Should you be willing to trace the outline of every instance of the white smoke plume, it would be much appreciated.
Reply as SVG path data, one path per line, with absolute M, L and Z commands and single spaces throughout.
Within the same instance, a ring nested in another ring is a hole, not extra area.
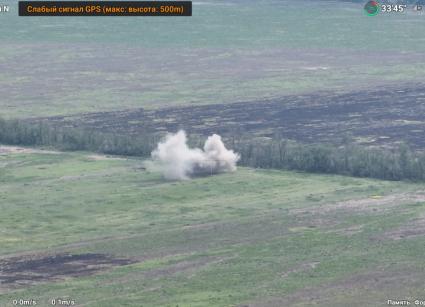
M 160 142 L 157 147 L 152 153 L 153 166 L 161 171 L 165 178 L 173 180 L 183 180 L 188 179 L 194 175 L 206 175 L 227 172 L 232 172 L 236 170 L 236 163 L 241 157 L 232 150 L 227 150 L 219 135 L 214 134 L 207 139 L 203 149 L 195 148 L 189 148 L 185 131 L 181 130 L 175 134 L 168 134 L 164 141 Z

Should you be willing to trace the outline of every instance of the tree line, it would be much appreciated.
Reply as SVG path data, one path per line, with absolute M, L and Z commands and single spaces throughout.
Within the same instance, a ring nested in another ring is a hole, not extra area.
M 358 177 L 365 177 L 389 180 L 406 180 L 421 181 L 425 180 L 425 154 L 421 152 L 417 152 L 410 150 L 408 146 L 402 145 L 395 149 L 371 148 L 353 144 L 338 146 L 327 144 L 301 144 L 286 140 L 271 140 L 265 141 L 253 141 L 249 142 L 241 141 L 237 141 L 234 148 L 241 154 L 241 164 L 254 167 L 305 171 L 306 172 L 348 175 Z
M 291 141 L 276 138 L 259 140 L 246 137 L 242 135 L 234 135 L 224 140 L 229 146 L 241 155 L 240 165 L 252 167 L 303 171 L 317 173 L 339 174 L 360 177 L 366 177 L 390 180 L 404 180 L 421 181 L 425 180 L 425 156 L 424 152 L 412 151 L 406 144 L 394 149 L 370 148 L 352 144 L 337 146 L 329 144 L 302 144 Z M 42 146 L 53 147 L 61 150 L 78 151 L 90 151 L 108 154 L 148 157 L 162 136 L 154 134 L 145 134 L 137 136 L 127 136 L 75 128 L 51 126 L 47 122 L 29 123 L 23 120 L 8 120 L 0 119 L 0 143 L 12 145 L 29 146 Z M 199 136 L 192 136 L 191 141 L 192 145 L 203 146 L 203 139 Z
M 103 133 L 92 130 L 67 127 L 63 127 L 53 126 L 43 121 L 36 123 L 29 123 L 24 120 L 8 120 L 0 119 L 0 143 L 11 145 L 30 146 L 45 146 L 67 151 L 90 151 L 108 154 L 121 155 L 148 156 L 159 140 L 159 136 L 151 135 L 141 135 L 136 137 L 132 136 L 117 135 L 110 133 Z

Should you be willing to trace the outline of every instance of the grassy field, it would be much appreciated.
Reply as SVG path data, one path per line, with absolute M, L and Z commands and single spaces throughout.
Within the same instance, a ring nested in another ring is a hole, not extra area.
M 425 185 L 421 184 L 244 168 L 234 173 L 177 182 L 164 181 L 158 173 L 147 171 L 142 159 L 104 156 L 88 153 L 64 153 L 0 147 L 0 307 L 12 305 L 13 299 L 37 300 L 37 306 L 47 306 L 53 298 L 74 300 L 76 306 L 214 307 L 309 306 L 385 306 L 388 299 L 425 299 L 423 281 L 425 277 Z M 421 25 L 424 16 L 413 12 L 367 17 L 362 10 L 363 4 L 321 1 L 196 1 L 191 18 L 20 18 L 13 13 L 1 15 L 1 22 L 14 31 L 0 31 L 0 118 L 37 118 L 58 115 L 73 115 L 72 122 L 109 132 L 138 135 L 142 131 L 172 131 L 183 125 L 189 131 L 231 133 L 238 127 L 253 135 L 267 136 L 277 132 L 296 141 L 328 141 L 349 132 L 363 143 L 407 142 L 423 149 L 423 85 L 425 78 L 425 40 Z M 189 105 L 191 109 L 162 109 Z
M 0 94 L 3 98 L 0 102 L 0 116 L 19 118 L 118 110 L 141 107 L 153 109 L 165 106 L 199 105 L 248 101 L 323 90 L 344 91 L 366 87 L 378 87 L 383 84 L 409 83 L 424 80 L 424 39 L 419 25 L 424 17 L 411 11 L 405 14 L 380 15 L 372 18 L 365 15 L 360 3 L 313 1 L 268 1 L 200 1 L 194 3 L 193 16 L 188 18 L 21 18 L 12 13 L 2 16 L 2 22 L 14 31 L 0 31 Z
M 241 168 L 235 173 L 178 182 L 165 182 L 159 174 L 145 171 L 142 160 L 111 158 L 84 153 L 49 153 L 26 151 L 15 153 L 4 151 L 0 158 L 0 291 L 0 306 L 10 306 L 13 299 L 38 299 L 38 306 L 46 306 L 50 298 L 72 298 L 79 306 L 307 306 L 313 302 L 320 306 L 337 306 L 384 305 L 387 298 L 419 298 L 423 293 L 424 266 L 425 198 L 423 185 L 300 173 Z M 64 255 L 71 255 L 81 260 L 62 265 Z M 62 270 L 48 270 L 57 263 Z

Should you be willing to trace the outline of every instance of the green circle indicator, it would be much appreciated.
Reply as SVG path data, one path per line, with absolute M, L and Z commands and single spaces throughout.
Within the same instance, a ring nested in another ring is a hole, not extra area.
M 380 10 L 380 7 L 378 2 L 373 0 L 368 2 L 367 2 L 364 7 L 364 9 L 367 15 L 370 16 L 374 16 L 378 14 Z

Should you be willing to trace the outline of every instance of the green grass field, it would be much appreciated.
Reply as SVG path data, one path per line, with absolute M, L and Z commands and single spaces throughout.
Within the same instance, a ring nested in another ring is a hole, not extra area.
M 164 181 L 159 173 L 145 171 L 143 159 L 107 157 L 82 152 L 64 153 L 5 149 L 0 146 L 0 307 L 11 306 L 14 299 L 37 300 L 37 306 L 47 306 L 52 298 L 74 299 L 77 306 L 196 307 L 385 306 L 388 299 L 425 299 L 423 281 L 425 277 L 425 188 L 423 183 L 394 182 L 338 176 L 243 168 L 234 173 L 177 182 Z M 194 2 L 193 18 L 22 18 L 13 13 L 1 15 L 2 30 L 0 36 L 0 118 L 24 118 L 123 110 L 142 107 L 151 109 L 169 106 L 202 105 L 271 99 L 289 94 L 320 93 L 325 90 L 330 95 L 364 88 L 378 90 L 383 87 L 422 83 L 425 78 L 423 15 L 413 13 L 366 16 L 360 3 L 317 1 L 203 1 Z M 92 257 L 92 263 L 83 260 L 61 264 L 62 255 Z M 127 123 L 125 117 L 116 120 Z
M 424 59 L 425 44 L 420 25 L 424 16 L 412 12 L 369 17 L 364 14 L 361 3 L 314 1 L 267 1 L 198 1 L 194 3 L 193 16 L 186 18 L 113 17 L 109 18 L 24 18 L 12 13 L 2 16 L 1 23 L 14 31 L 0 31 L 0 97 L 1 117 L 24 118 L 143 107 L 148 108 L 182 105 L 223 103 L 268 99 L 291 94 L 309 93 L 321 90 L 344 91 L 366 87 L 378 88 L 383 84 L 396 86 L 400 83 L 422 82 L 425 78 Z
M 424 263 L 424 235 L 425 198 L 422 184 L 417 184 L 267 170 L 240 168 L 234 173 L 177 182 L 165 182 L 159 174 L 143 170 L 143 161 L 136 159 L 115 159 L 83 153 L 37 153 L 29 152 L 0 154 L 0 262 L 11 257 L 29 257 L 63 253 L 78 254 L 95 253 L 131 259 L 133 264 L 106 268 L 93 275 L 71 277 L 66 274 L 56 280 L 38 280 L 28 285 L 0 284 L 0 306 L 10 306 L 14 298 L 38 299 L 38 306 L 47 306 L 48 299 L 60 297 L 73 298 L 78 306 L 309 306 L 313 302 L 319 306 L 382 306 L 390 298 L 419 298 L 423 295 Z

